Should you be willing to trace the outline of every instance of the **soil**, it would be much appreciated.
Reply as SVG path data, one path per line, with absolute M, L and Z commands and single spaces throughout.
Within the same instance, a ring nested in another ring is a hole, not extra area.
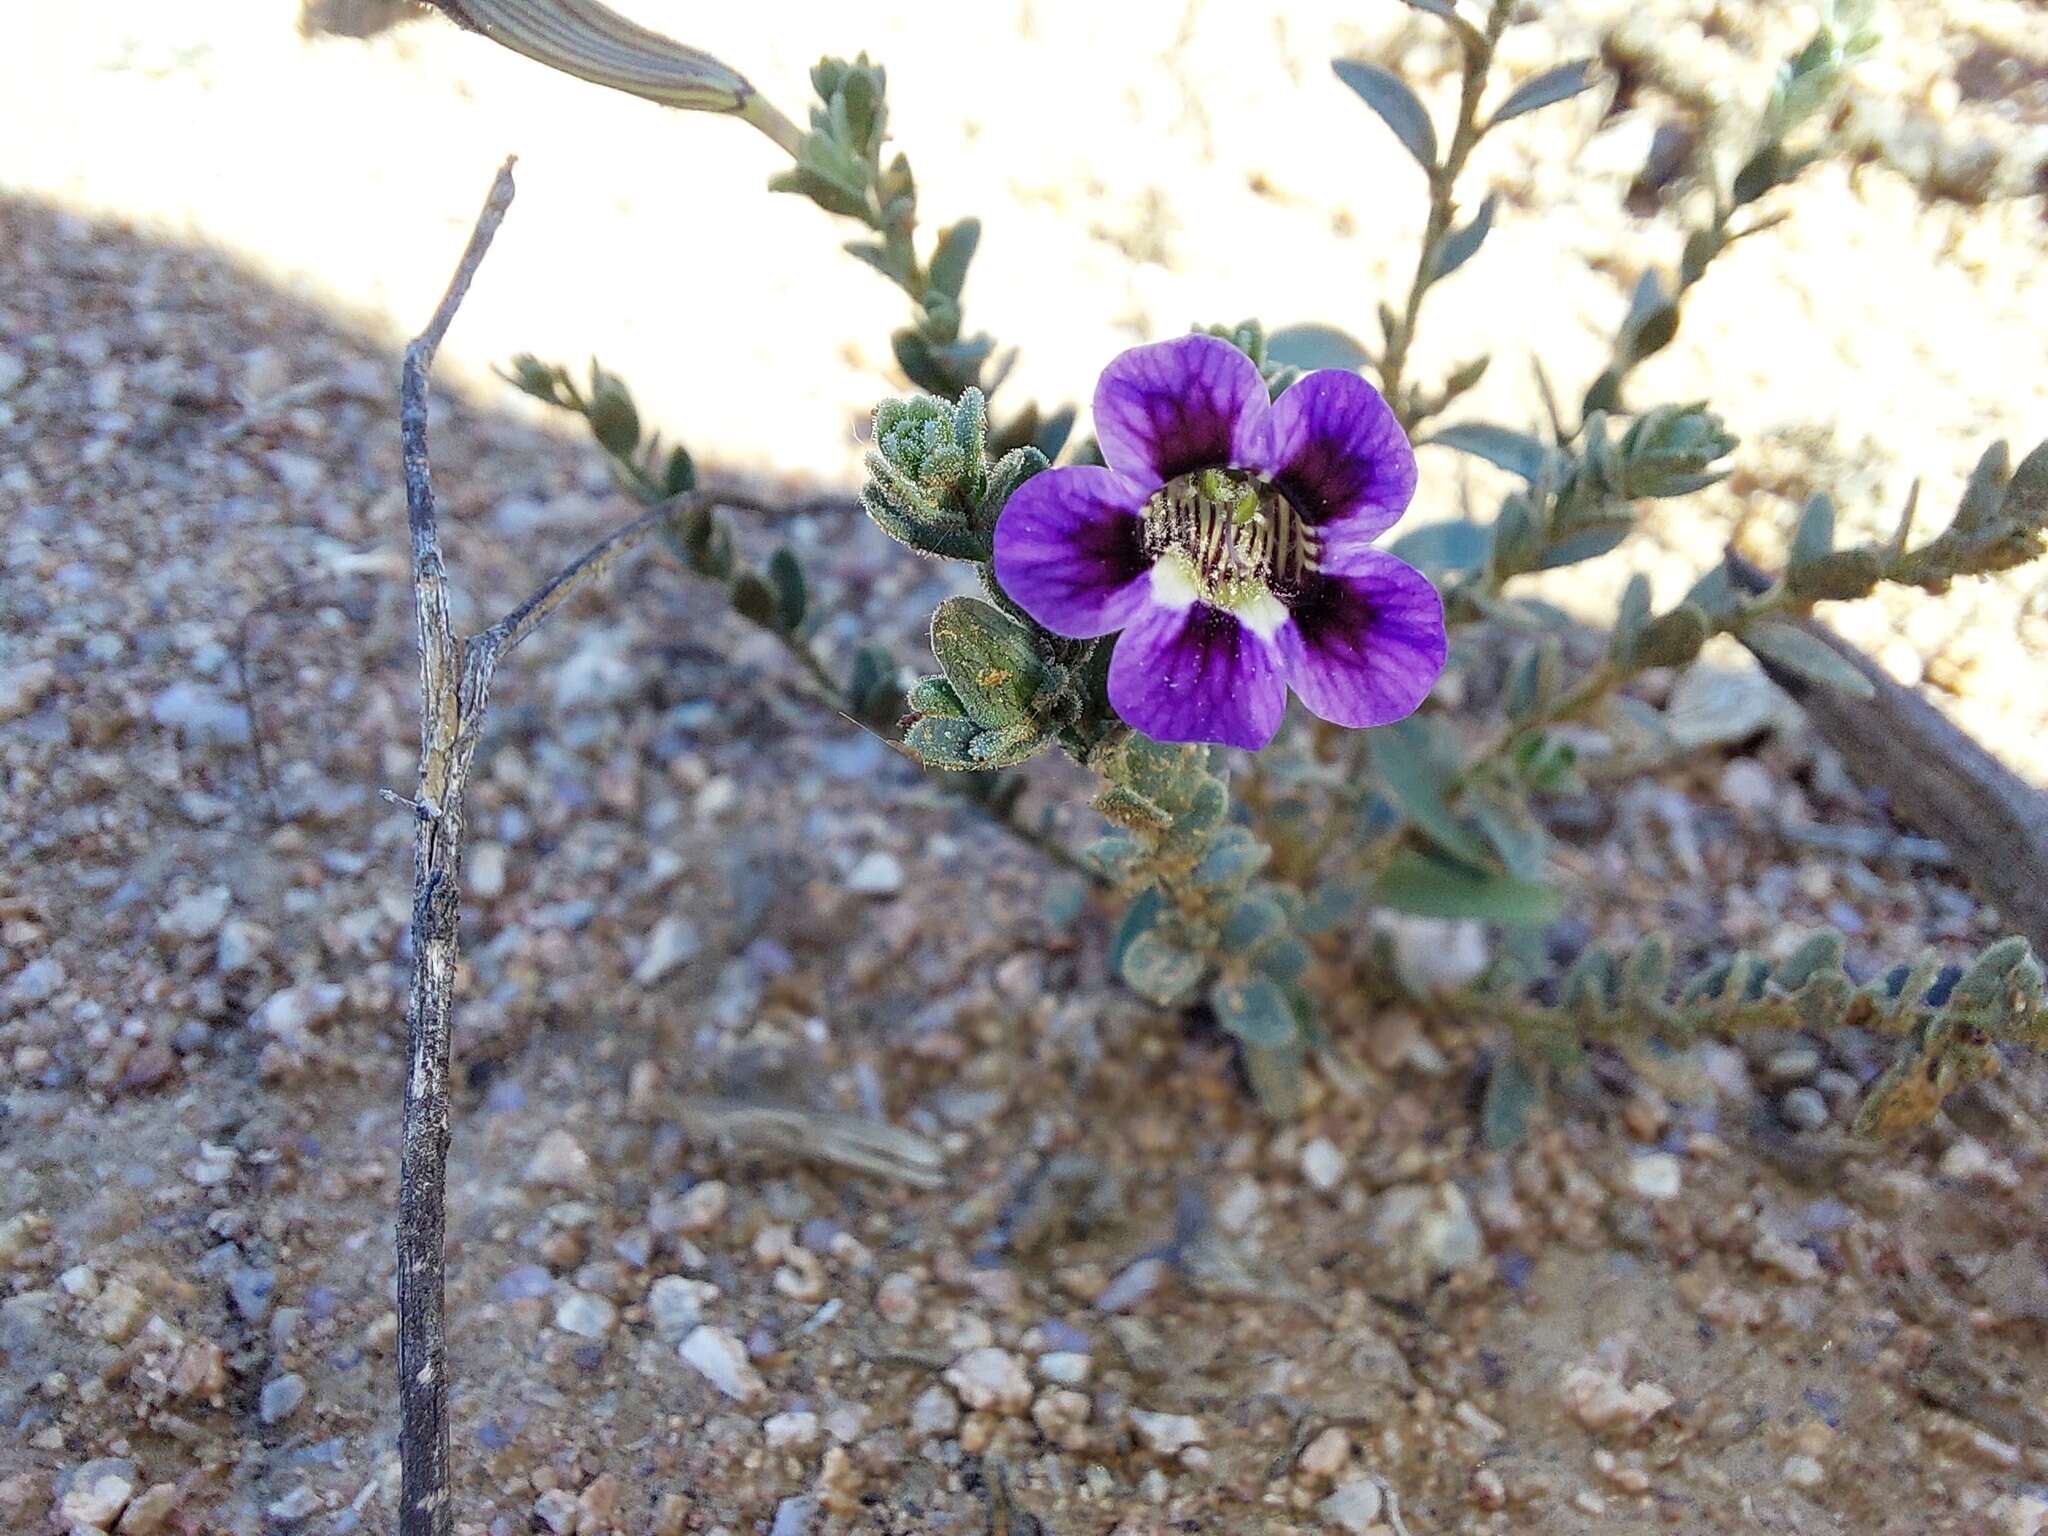
M 471 1533 L 1208 1532 L 2036 1532 L 2048 1516 L 2048 1074 L 2023 1061 L 1906 1143 L 1873 1149 L 1842 1134 L 1881 1044 L 1858 1036 L 1607 1054 L 1558 1088 L 1520 1151 L 1480 1148 L 1474 1098 L 1494 1039 L 1480 1025 L 1365 1005 L 1348 939 L 1318 957 L 1356 1081 L 1318 1078 L 1298 1124 L 1263 1120 L 1213 1028 L 1142 1005 L 1107 976 L 1108 907 L 792 687 L 786 660 L 656 552 L 565 610 L 502 674 L 473 792 L 448 1243 L 458 1530 Z M 723 478 L 792 507 L 741 540 L 802 550 L 838 646 L 877 634 L 909 665 L 950 573 L 904 559 L 852 505 L 853 423 L 884 392 L 889 307 L 797 202 L 758 194 L 767 158 L 730 123 L 673 122 L 575 92 L 541 144 L 507 92 L 557 89 L 432 22 L 349 41 L 299 35 L 289 6 L 218 2 L 181 42 L 176 5 L 47 8 L 0 72 L 21 110 L 0 125 L 0 772 L 0 1423 L 0 1528 L 33 1532 L 356 1532 L 394 1526 L 393 1242 L 411 826 L 377 791 L 412 785 L 417 693 L 395 422 L 396 352 L 444 277 L 498 152 L 531 145 L 523 193 L 458 337 L 433 441 L 459 619 L 479 626 L 625 515 L 597 457 L 481 377 L 515 348 L 601 349 Z M 1444 95 L 1444 60 L 1417 22 L 1172 7 L 1170 48 L 1144 40 L 1161 9 L 1040 4 L 963 15 L 954 45 L 1012 49 L 1020 67 L 953 80 L 915 11 L 717 25 L 703 39 L 793 94 L 802 51 L 867 43 L 885 53 L 930 205 L 987 215 L 984 324 L 1029 341 L 1025 392 L 1072 393 L 1114 345 L 1265 301 L 1275 281 L 1221 237 L 1230 219 L 1301 252 L 1296 304 L 1359 329 L 1412 250 L 1420 196 L 1320 60 L 1369 50 Z M 1792 224 L 1740 247 L 1645 388 L 1710 392 L 1745 434 L 1740 476 L 1563 595 L 1593 610 L 1632 567 L 1675 589 L 1734 532 L 1768 554 L 1813 484 L 1875 524 L 1919 474 L 1942 507 L 1990 436 L 2031 444 L 2048 425 L 2042 203 L 2021 169 L 2039 104 L 1981 88 L 2048 60 L 2038 9 L 1948 0 L 1911 9 L 1866 83 L 1866 148 L 1803 179 Z M 1999 931 L 1958 873 L 1913 851 L 1829 752 L 1775 706 L 1764 730 L 1559 809 L 1560 873 L 1581 897 L 1556 946 L 1667 926 L 1695 951 L 1732 941 L 1775 952 L 1832 923 L 1861 969 Z M 1424 367 L 1512 334 L 1564 370 L 1596 357 L 1641 260 L 1670 258 L 1671 223 L 1622 204 L 1650 126 L 1687 103 L 1674 78 L 1610 117 L 1539 119 L 1486 167 L 1520 217 L 1432 304 Z M 1929 599 L 1870 601 L 1841 622 L 2026 773 L 2048 773 L 2037 575 Z M 690 220 L 652 177 L 681 141 L 729 150 L 706 192 L 748 212 L 677 294 L 656 281 Z M 1747 90 L 1805 19 L 1726 2 L 1655 8 Z M 823 1157 L 837 1113 L 887 1121 L 944 1159 L 938 1187 L 855 1174 Z M 1621 6 L 1558 4 L 1513 62 L 1525 74 L 1591 41 L 1629 57 Z M 1937 175 L 1885 136 L 1903 123 L 1991 147 L 2014 195 Z M 1064 58 L 1100 121 L 1050 126 L 1035 158 L 1017 96 Z M 694 349 L 644 337 L 643 310 L 725 284 L 756 307 L 714 304 Z M 477 155 L 407 155 L 380 105 L 430 81 L 420 113 Z M 236 123 L 275 200 L 206 173 L 205 137 Z M 1044 767 L 1029 792 L 1072 845 L 1093 835 L 1077 781 Z M 795 1111 L 795 1147 L 750 1144 L 707 1104 Z M 1503 356 L 1473 413 L 1532 420 L 1527 368 Z M 1421 517 L 1492 484 L 1428 454 Z M 252 131 L 238 113 L 337 107 L 307 136 Z M 1325 131 L 1374 154 L 1341 174 L 1301 145 Z M 643 140 L 609 172 L 578 159 L 625 122 Z M 1160 167 L 1155 198 L 1110 185 L 1111 162 Z M 562 265 L 589 248 L 625 253 L 601 281 Z M 818 353 L 783 411 L 791 347 Z M 1848 856 L 1799 840 L 1814 825 L 1850 835 Z M 1788 313 L 1817 349 L 1786 356 Z

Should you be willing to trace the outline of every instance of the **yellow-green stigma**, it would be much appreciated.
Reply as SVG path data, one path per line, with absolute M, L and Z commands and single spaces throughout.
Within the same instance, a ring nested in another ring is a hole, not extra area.
M 1316 532 L 1272 484 L 1243 470 L 1205 469 L 1173 479 L 1150 499 L 1144 510 L 1145 548 L 1155 560 L 1172 558 L 1202 601 L 1232 611 L 1256 608 L 1266 597 L 1291 598 L 1317 563 Z

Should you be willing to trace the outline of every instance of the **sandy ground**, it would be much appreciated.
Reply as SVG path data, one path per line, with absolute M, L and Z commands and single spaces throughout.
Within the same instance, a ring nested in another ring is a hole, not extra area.
M 1884 1155 L 1845 1146 L 1840 1115 L 1880 1059 L 1858 1038 L 1601 1061 L 1512 1158 L 1475 1149 L 1470 1094 L 1486 1037 L 1356 1005 L 1341 946 L 1322 956 L 1339 1027 L 1372 1071 L 1277 1132 L 1249 1109 L 1217 1039 L 1108 985 L 1105 915 L 877 749 L 792 698 L 778 653 L 748 641 L 673 569 L 649 557 L 565 615 L 507 675 L 480 766 L 450 1233 L 460 1525 L 471 1532 L 1015 1532 L 1372 1531 L 1392 1489 L 1413 1531 L 2035 1533 L 2048 1506 L 2042 1078 L 2025 1071 Z M 591 97 L 433 25 L 359 42 L 300 40 L 285 4 L 39 6 L 0 66 L 0 512 L 0 761 L 7 806 L 0 926 L 0 1516 L 9 1531 L 356 1532 L 393 1523 L 391 1236 L 408 827 L 374 793 L 411 780 L 413 681 L 392 404 L 394 342 L 428 310 L 499 154 L 522 152 L 522 201 L 459 329 L 437 447 L 462 601 L 487 617 L 620 513 L 587 451 L 539 427 L 485 372 L 514 349 L 604 356 L 720 473 L 846 486 L 896 310 L 818 213 L 758 191 L 773 152 L 738 128 Z M 1128 340 L 1243 312 L 1367 325 L 1421 218 L 1414 175 L 1324 70 L 1330 52 L 1378 51 L 1444 92 L 1440 57 L 1389 8 L 1039 4 L 706 16 L 696 34 L 792 104 L 811 53 L 866 45 L 889 60 L 929 208 L 988 220 L 971 313 L 1026 348 L 1020 391 L 1065 399 Z M 1880 163 L 1811 173 L 1785 227 L 1736 253 L 1644 388 L 1712 394 L 1748 437 L 1742 477 L 1635 557 L 1673 586 L 1739 523 L 1766 550 L 1813 482 L 1874 510 L 1920 474 L 1941 506 L 1986 437 L 2048 431 L 2041 199 L 1959 205 Z M 1962 885 L 1925 871 L 1814 856 L 1772 834 L 1780 814 L 1883 827 L 1831 758 L 1794 733 L 1603 799 L 1563 831 L 1584 936 L 1658 923 L 1766 946 L 1822 921 L 1844 928 L 1858 965 L 1995 930 Z M 1618 209 L 1658 104 L 1542 120 L 1482 161 L 1512 216 L 1432 310 L 1424 359 L 1450 360 L 1511 335 L 1477 409 L 1513 422 L 1534 409 L 1517 353 L 1590 367 L 1639 262 L 1670 257 L 1669 228 Z M 2020 581 L 1844 619 L 2020 765 L 2041 773 L 2040 606 Z M 700 1091 L 887 1117 L 946 1149 L 946 1186 L 920 1192 L 700 1140 L 672 1096 Z M 1917 7 L 1866 88 L 1962 135 L 1998 126 L 1960 82 L 1983 50 L 2048 60 L 2036 8 Z M 940 582 L 839 510 L 793 519 L 830 599 L 872 616 L 907 662 Z M 1739 95 L 1801 20 L 1727 4 L 1683 8 Z M 1623 6 L 1559 5 L 1514 60 L 1525 73 L 1588 43 Z M 1423 495 L 1449 511 L 1466 477 L 1442 462 Z M 1787 1128 L 1794 1093 L 1823 1105 L 1825 1126 Z

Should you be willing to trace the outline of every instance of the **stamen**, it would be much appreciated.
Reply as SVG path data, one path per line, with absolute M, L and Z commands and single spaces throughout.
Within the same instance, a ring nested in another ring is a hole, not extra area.
M 1243 471 L 1210 469 L 1177 478 L 1157 492 L 1145 510 L 1146 551 L 1156 560 L 1171 555 L 1184 567 L 1187 581 L 1207 603 L 1236 610 L 1267 600 L 1291 598 L 1317 565 L 1318 549 L 1315 531 L 1275 487 Z

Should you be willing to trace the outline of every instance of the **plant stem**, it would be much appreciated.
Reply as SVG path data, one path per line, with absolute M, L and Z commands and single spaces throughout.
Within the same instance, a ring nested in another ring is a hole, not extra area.
M 1442 248 L 1456 212 L 1455 185 L 1483 131 L 1477 114 L 1497 42 L 1509 19 L 1513 0 L 1493 0 L 1479 45 L 1466 43 L 1458 113 L 1452 139 L 1440 162 L 1430 168 L 1430 207 L 1417 265 L 1402 313 L 1390 331 L 1379 364 L 1382 391 L 1405 431 L 1411 431 L 1420 416 L 1420 401 L 1404 390 L 1404 373 L 1424 297 L 1436 279 Z

